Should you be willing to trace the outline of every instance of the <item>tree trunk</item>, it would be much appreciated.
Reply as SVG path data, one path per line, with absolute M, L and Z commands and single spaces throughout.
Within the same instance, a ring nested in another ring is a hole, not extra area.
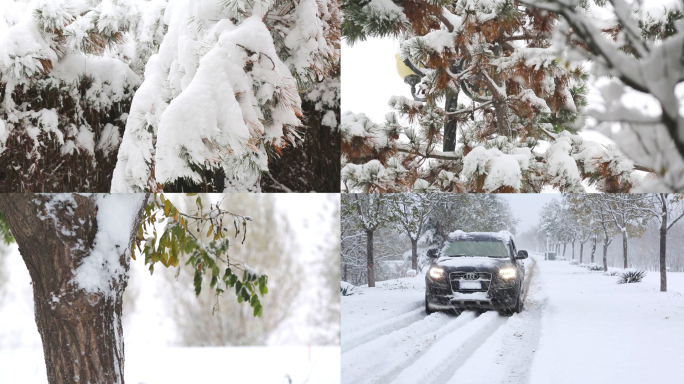
M 606 237 L 606 240 L 604 240 L 603 249 L 603 262 L 604 272 L 607 271 L 607 251 L 609 243 Z
M 562 256 L 565 257 L 567 243 L 563 243 L 563 251 Z
M 660 292 L 666 292 L 667 290 L 666 259 L 667 228 L 668 216 L 667 207 L 665 203 L 663 203 L 662 206 L 661 222 L 660 235 L 660 255 L 659 259 L 660 263 Z
M 572 258 L 574 261 L 575 253 L 575 242 L 573 239 L 572 244 Z
M 626 230 L 622 230 L 623 248 L 624 269 L 628 269 L 628 238 Z
M 35 318 L 43 345 L 47 377 L 49 384 L 94 383 L 123 383 L 124 351 L 121 317 L 123 293 L 127 284 L 127 273 L 120 279 L 111 281 L 113 294 L 89 293 L 73 284 L 74 272 L 91 252 L 98 229 L 96 216 L 98 208 L 95 195 L 89 196 L 72 195 L 73 200 L 46 203 L 52 199 L 51 195 L 0 194 L 0 210 L 5 216 L 31 277 L 34 294 Z M 142 217 L 143 203 L 131 230 L 128 247 L 120 250 L 119 260 L 126 273 L 129 268 L 129 250 Z
M 367 259 L 368 281 L 368 287 L 375 287 L 374 270 L 373 247 L 373 240 L 374 230 L 366 230 L 367 244 Z
M 582 264 L 583 262 L 583 242 L 580 242 L 579 260 L 579 263 Z
M 444 125 L 443 152 L 454 152 L 456 143 L 457 119 L 453 116 L 451 117 L 447 117 Z M 454 96 L 448 96 L 446 100 L 445 107 L 445 111 L 450 112 L 456 111 L 458 107 L 458 93 Z
M 591 263 L 593 264 L 595 261 L 595 253 L 597 245 L 597 237 L 594 237 L 592 246 L 591 255 Z
M 417 243 L 418 239 L 411 239 L 412 249 L 412 269 L 417 271 Z
M 347 278 L 347 270 L 348 266 L 345 262 L 342 272 L 341 277 L 342 281 L 348 281 Z

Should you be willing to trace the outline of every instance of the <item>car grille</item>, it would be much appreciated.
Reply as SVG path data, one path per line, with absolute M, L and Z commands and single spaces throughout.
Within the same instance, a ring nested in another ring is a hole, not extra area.
M 485 272 L 453 272 L 449 275 L 451 280 L 458 280 L 462 279 L 467 280 L 491 280 L 491 273 Z M 476 277 L 472 278 L 474 274 Z
M 488 292 L 490 285 L 492 276 L 491 273 L 485 272 L 453 272 L 449 274 L 450 279 L 451 287 L 454 292 L 464 293 L 473 292 Z M 480 281 L 483 289 L 471 289 L 463 290 L 459 289 L 459 280 L 470 281 Z

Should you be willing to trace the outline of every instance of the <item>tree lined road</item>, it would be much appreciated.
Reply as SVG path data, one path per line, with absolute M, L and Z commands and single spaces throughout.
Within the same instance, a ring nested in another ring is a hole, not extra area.
M 527 265 L 525 311 L 508 317 L 494 312 L 477 313 L 468 311 L 458 316 L 442 313 L 417 316 L 423 276 L 379 282 L 376 288 L 362 288 L 360 294 L 343 298 L 342 333 L 342 383 L 400 384 L 407 383 L 534 383 L 643 383 L 648 382 L 677 383 L 684 373 L 684 367 L 671 363 L 684 358 L 681 348 L 684 342 L 684 296 L 678 292 L 660 293 L 657 284 L 647 281 L 637 284 L 615 284 L 616 277 L 603 275 L 562 261 L 545 261 L 542 254 L 533 254 Z M 674 273 L 673 279 L 680 281 L 684 277 Z

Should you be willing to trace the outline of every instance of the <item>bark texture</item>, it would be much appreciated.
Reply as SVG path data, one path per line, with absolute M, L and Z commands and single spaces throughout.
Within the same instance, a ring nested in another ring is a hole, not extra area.
M 47 208 L 45 204 L 51 197 L 47 195 L 17 194 L 0 194 L 0 210 L 5 216 L 19 247 L 20 253 L 30 273 L 34 292 L 35 317 L 43 345 L 48 382 L 52 384 L 81 383 L 123 383 L 123 371 L 124 363 L 122 326 L 121 322 L 122 298 L 127 282 L 127 277 L 115 287 L 116 293 L 113 298 L 81 290 L 72 282 L 73 272 L 90 253 L 97 231 L 97 206 L 95 196 L 72 195 L 76 204 L 67 202 Z M 120 261 L 128 271 L 129 265 L 127 249 L 121 249 Z M 143 213 L 142 206 L 135 223 L 139 225 Z M 134 238 L 135 229 L 130 235 L 129 248 Z

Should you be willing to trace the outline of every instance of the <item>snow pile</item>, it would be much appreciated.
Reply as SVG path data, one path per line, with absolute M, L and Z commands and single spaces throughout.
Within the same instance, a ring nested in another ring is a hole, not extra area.
M 112 194 L 110 195 L 97 195 L 97 232 L 92 249 L 89 255 L 84 258 L 79 266 L 74 272 L 73 282 L 80 288 L 87 292 L 101 294 L 107 298 L 111 298 L 120 293 L 115 290 L 115 286 L 125 279 L 128 268 L 126 264 L 121 263 L 129 257 L 129 245 L 130 237 L 133 232 L 132 227 L 144 201 L 145 195 L 141 194 Z
M 521 188 L 522 172 L 528 170 L 530 152 L 523 149 L 517 153 L 511 154 L 507 154 L 496 148 L 487 149 L 481 145 L 472 149 L 463 159 L 463 163 L 462 178 L 471 182 L 482 175 L 486 175 L 484 183 L 484 190 L 488 192 L 494 191 L 502 187 L 509 187 L 518 192 Z

